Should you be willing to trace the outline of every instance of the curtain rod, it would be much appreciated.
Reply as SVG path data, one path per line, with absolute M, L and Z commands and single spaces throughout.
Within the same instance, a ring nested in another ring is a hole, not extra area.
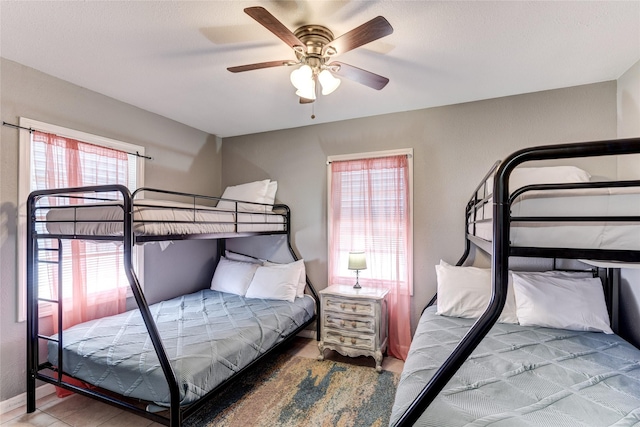
M 369 157 L 364 157 L 360 159 L 354 158 L 353 160 L 371 159 L 385 157 L 391 157 L 396 156 L 393 154 L 388 154 L 390 155 L 385 155 Z M 326 163 L 326 165 L 330 165 L 332 162 L 337 161 L 351 161 L 349 160 L 327 160 Z M 412 154 L 406 153 L 408 154 L 397 154 L 400 155 L 406 155 L 407 158 L 412 158 Z
M 29 128 L 17 125 L 3 121 L 1 125 L 11 127 L 17 129 L 30 131 L 28 132 L 31 133 L 38 130 L 29 127 Z M 153 158 L 149 156 L 139 154 L 137 151 L 135 153 L 127 152 L 125 152 L 126 154 L 133 155 L 137 157 L 146 159 L 151 160 L 153 160 Z M 120 151 L 122 150 L 117 150 Z

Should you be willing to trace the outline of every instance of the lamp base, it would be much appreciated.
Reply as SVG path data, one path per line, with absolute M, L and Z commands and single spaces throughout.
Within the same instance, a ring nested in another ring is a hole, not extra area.
M 355 289 L 361 289 L 361 287 L 359 283 L 359 270 L 356 270 L 356 284 L 352 287 Z

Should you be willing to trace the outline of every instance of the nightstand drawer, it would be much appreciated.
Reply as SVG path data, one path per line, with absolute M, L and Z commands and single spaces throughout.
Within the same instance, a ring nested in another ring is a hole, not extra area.
M 336 313 L 328 312 L 325 318 L 324 325 L 329 328 L 333 327 L 344 331 L 365 332 L 374 333 L 376 332 L 375 323 L 375 318 L 371 317 L 351 317 L 344 315 L 340 315 Z
M 325 337 L 325 343 L 337 345 L 364 349 L 374 351 L 375 349 L 375 336 L 371 335 L 351 335 L 344 333 L 341 331 L 327 329 Z
M 375 303 L 371 301 L 361 301 L 350 299 L 333 297 L 329 296 L 325 298 L 324 310 L 350 314 L 368 315 L 373 316 L 375 315 Z

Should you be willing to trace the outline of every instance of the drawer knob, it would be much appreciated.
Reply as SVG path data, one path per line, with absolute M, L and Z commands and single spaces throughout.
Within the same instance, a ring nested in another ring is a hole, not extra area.
M 356 306 L 354 303 L 351 308 L 352 308 L 353 311 L 356 311 Z
M 340 337 L 340 342 L 344 342 L 345 340 L 345 338 L 344 337 Z
M 341 320 L 341 326 L 345 326 L 345 321 L 343 320 Z
M 352 322 L 352 327 L 355 328 L 356 328 L 356 324 L 357 325 L 355 321 Z
M 356 339 L 355 338 L 351 338 L 351 343 L 354 344 L 356 343 Z
M 341 303 L 340 306 L 343 310 L 345 308 L 345 304 L 343 303 Z

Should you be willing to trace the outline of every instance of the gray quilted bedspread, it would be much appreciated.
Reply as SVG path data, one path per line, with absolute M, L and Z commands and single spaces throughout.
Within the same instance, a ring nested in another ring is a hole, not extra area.
M 427 409 L 415 425 L 440 427 L 469 426 L 515 427 L 520 426 L 640 426 L 640 351 L 616 335 L 590 332 L 581 332 L 497 323 L 432 404 Z M 439 316 L 435 314 L 435 307 L 431 307 L 421 316 L 400 381 L 391 415 L 390 426 L 395 423 L 472 324 L 474 320 Z
M 181 405 L 192 403 L 277 343 L 314 315 L 315 303 L 311 297 L 298 298 L 292 303 L 276 300 L 250 299 L 231 294 L 208 290 L 198 292 L 155 304 L 150 307 L 179 383 Z M 131 397 L 167 406 L 170 402 L 168 386 L 138 309 L 120 314 L 80 324 L 63 331 L 63 371 L 88 383 Z M 58 367 L 57 342 L 48 342 L 48 361 Z

